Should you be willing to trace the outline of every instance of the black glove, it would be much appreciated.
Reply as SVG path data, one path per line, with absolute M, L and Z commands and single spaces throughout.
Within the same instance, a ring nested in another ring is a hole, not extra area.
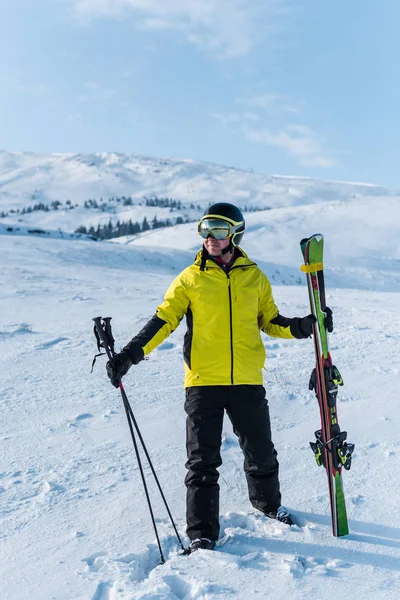
M 313 324 L 315 324 L 317 320 L 315 316 L 313 314 L 309 314 L 309 315 L 303 318 L 299 319 L 298 323 L 298 327 L 301 333 L 303 338 L 307 338 L 311 336 L 313 332 Z
M 115 357 L 107 362 L 106 365 L 107 374 L 110 379 L 113 386 L 118 388 L 120 383 L 121 378 L 127 373 L 129 369 L 132 365 L 131 359 L 126 351 L 122 350 L 121 352 L 116 354 Z
M 298 327 L 301 333 L 305 337 L 310 337 L 312 334 L 312 325 L 316 323 L 316 319 L 314 315 L 311 314 L 299 320 Z M 325 307 L 325 311 L 326 315 L 324 321 L 325 327 L 328 332 L 332 334 L 333 328 L 333 315 L 332 311 L 329 307 Z
M 329 307 L 325 307 L 325 311 L 326 315 L 325 320 L 325 327 L 329 333 L 332 333 L 333 331 L 333 316 L 332 311 Z

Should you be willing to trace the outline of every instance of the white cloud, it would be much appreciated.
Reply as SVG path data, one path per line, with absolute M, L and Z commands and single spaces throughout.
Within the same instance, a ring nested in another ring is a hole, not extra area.
M 297 124 L 285 124 L 288 114 L 301 114 L 300 103 L 296 107 L 289 97 L 273 92 L 266 92 L 259 94 L 237 98 L 236 103 L 242 110 L 226 113 L 215 113 L 211 116 L 221 123 L 224 127 L 241 134 L 249 141 L 279 148 L 283 150 L 301 166 L 326 168 L 335 166 L 336 161 L 329 157 L 326 150 L 327 140 L 308 126 Z M 267 127 L 262 127 L 268 123 Z
M 190 43 L 213 52 L 219 56 L 234 57 L 246 55 L 258 39 L 268 39 L 279 30 L 279 24 L 288 0 L 66 0 L 73 7 L 75 14 L 84 19 L 100 16 L 116 17 L 130 10 L 138 15 L 138 26 L 150 30 L 175 30 Z
M 307 126 L 301 125 L 287 125 L 285 129 L 272 134 L 268 129 L 257 130 L 244 127 L 242 130 L 246 138 L 251 141 L 280 148 L 287 152 L 287 154 L 296 160 L 300 165 L 310 167 L 332 167 L 336 165 L 335 161 L 327 156 L 324 147 L 325 139 Z
M 228 113 L 213 113 L 211 116 L 218 121 L 224 126 L 232 125 L 245 122 L 243 121 L 250 121 L 255 122 L 259 120 L 259 116 L 257 114 L 250 112 L 241 113 L 233 112 Z
M 213 113 L 211 116 L 225 126 L 240 122 L 242 118 L 240 114 L 236 113 L 229 113 L 225 114 L 221 113 Z
M 297 106 L 285 96 L 272 92 L 266 92 L 258 95 L 237 98 L 236 102 L 250 108 L 260 110 L 272 116 L 283 113 L 301 114 L 301 108 Z

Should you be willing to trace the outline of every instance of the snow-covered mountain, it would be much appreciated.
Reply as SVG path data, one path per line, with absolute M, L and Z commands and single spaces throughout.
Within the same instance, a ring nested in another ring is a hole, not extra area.
M 220 165 L 187 159 L 183 160 L 151 158 L 142 156 L 107 153 L 85 155 L 77 154 L 36 154 L 2 151 L 0 155 L 0 210 L 8 211 L 39 202 L 49 203 L 59 201 L 64 204 L 68 200 L 74 205 L 81 206 L 88 198 L 103 199 L 118 196 L 129 196 L 137 202 L 149 196 L 169 197 L 187 204 L 194 203 L 203 207 L 214 201 L 230 201 L 244 206 L 255 206 L 262 208 L 302 205 L 316 202 L 337 200 L 348 201 L 357 197 L 390 197 L 399 193 L 384 187 L 368 184 L 313 180 L 308 178 L 269 176 Z
M 183 221 L 196 221 L 209 202 L 220 201 L 236 202 L 244 209 L 269 209 L 262 212 L 246 212 L 247 231 L 246 240 L 249 250 L 265 263 L 265 268 L 272 275 L 266 263 L 280 266 L 279 273 L 275 272 L 276 281 L 293 284 L 299 279 L 297 256 L 299 238 L 319 231 L 330 232 L 328 255 L 330 268 L 343 275 L 335 278 L 335 285 L 391 290 L 399 287 L 400 238 L 397 218 L 400 204 L 400 193 L 383 187 L 369 184 L 322 181 L 304 178 L 268 176 L 192 160 L 170 160 L 118 154 L 56 154 L 46 155 L 0 152 L 0 216 L 0 225 L 61 231 L 71 233 L 84 226 L 88 229 L 112 223 L 133 221 L 141 224 L 145 216 L 150 224 L 154 218 L 173 223 L 179 218 Z M 117 238 L 117 242 L 135 245 L 160 246 L 192 251 L 199 245 L 193 224 L 147 231 L 127 238 Z M 178 204 L 173 207 L 148 206 L 143 198 L 170 198 Z M 50 210 L 26 210 L 40 203 L 50 206 Z M 88 199 L 97 200 L 97 207 L 87 207 Z
M 319 412 L 314 395 L 307 388 L 314 361 L 312 340 L 275 340 L 264 336 L 267 355 L 265 382 L 271 410 L 273 437 L 279 454 L 283 498 L 299 524 L 293 528 L 267 520 L 250 508 L 242 467 L 242 454 L 229 422 L 225 423 L 222 448 L 221 487 L 221 536 L 215 552 L 182 557 L 153 484 L 150 488 L 167 564 L 161 567 L 121 399 L 106 378 L 102 356 L 90 375 L 92 357 L 97 351 L 92 331 L 92 317 L 111 314 L 118 348 L 140 329 L 155 310 L 174 275 L 189 264 L 201 242 L 193 222 L 106 242 L 90 241 L 70 234 L 78 224 L 78 208 L 64 210 L 72 224 L 59 233 L 60 222 L 23 221 L 32 215 L 13 213 L 0 221 L 0 445 L 0 569 L 1 597 L 7 600 L 243 600 L 303 600 L 362 596 L 363 600 L 397 600 L 400 595 L 400 539 L 396 519 L 400 486 L 398 386 L 399 382 L 400 200 L 392 191 L 368 186 L 260 176 L 222 168 L 168 160 L 163 179 L 178 186 L 178 170 L 186 186 L 190 164 L 201 182 L 208 171 L 210 189 L 219 190 L 221 199 L 233 201 L 230 177 L 248 179 L 249 190 L 257 190 L 260 206 L 263 193 L 254 181 L 278 182 L 280 186 L 271 209 L 247 214 L 243 247 L 272 280 L 275 299 L 283 314 L 303 316 L 309 311 L 299 240 L 318 231 L 325 235 L 328 301 L 334 312 L 335 329 L 331 337 L 331 353 L 346 382 L 338 397 L 339 421 L 356 447 L 352 469 L 343 474 L 351 534 L 338 540 L 331 536 L 327 482 L 324 469 L 318 469 L 308 444 L 319 425 Z M 181 534 L 185 540 L 185 426 L 182 355 L 184 326 L 180 326 L 172 336 L 126 376 L 124 384 Z M 80 176 L 75 157 L 51 155 L 46 176 L 43 157 L 2 153 L 3 167 L 8 160 L 9 183 L 0 168 L 2 211 L 29 205 L 36 164 L 44 201 L 54 200 L 52 180 L 57 189 L 78 190 L 91 168 L 99 174 L 112 155 L 93 156 L 94 167 L 83 156 Z M 148 173 L 137 186 L 137 200 L 149 193 L 152 175 Z M 115 156 L 116 163 L 153 165 L 154 160 Z M 101 193 L 88 184 L 77 203 Z M 127 188 L 113 189 L 110 182 L 110 195 L 135 193 Z M 175 195 L 166 188 L 151 190 L 151 194 Z M 34 219 L 63 211 L 35 212 Z M 104 179 L 118 177 L 105 169 Z
M 355 198 L 348 202 L 342 201 L 319 202 L 297 206 L 293 206 L 246 214 L 246 235 L 244 245 L 246 250 L 258 263 L 274 282 L 286 284 L 303 284 L 303 277 L 299 270 L 299 240 L 321 231 L 326 237 L 326 271 L 329 284 L 338 287 L 391 291 L 400 291 L 400 196 L 389 197 Z M 193 254 L 201 242 L 196 230 L 196 222 L 149 232 L 126 238 L 116 238 L 114 242 L 125 243 L 137 248 L 152 247 L 187 250 Z

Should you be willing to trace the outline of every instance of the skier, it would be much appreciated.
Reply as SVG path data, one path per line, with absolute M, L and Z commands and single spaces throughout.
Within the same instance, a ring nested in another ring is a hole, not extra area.
M 262 376 L 265 353 L 260 330 L 273 337 L 286 338 L 309 338 L 316 319 L 312 314 L 302 318 L 286 318 L 280 314 L 274 301 L 270 283 L 264 274 L 239 246 L 245 230 L 245 222 L 240 208 L 228 203 L 215 203 L 208 208 L 198 224 L 198 231 L 204 242 L 193 264 L 181 272 L 172 283 L 156 313 L 136 336 L 107 365 L 107 373 L 115 388 L 131 366 L 138 363 L 176 329 L 182 318 L 186 316 L 187 331 L 184 338 L 185 398 L 187 451 L 187 474 L 185 480 L 187 491 L 187 534 L 191 542 L 188 552 L 194 552 L 200 548 L 212 550 L 219 536 L 219 502 L 218 467 L 222 464 L 220 450 L 224 411 L 228 414 L 244 455 L 244 467 L 251 504 L 267 516 L 289 525 L 293 524 L 290 514 L 282 505 L 279 485 L 277 453 L 272 442 L 269 412 Z M 332 314 L 329 310 L 327 318 L 332 322 Z

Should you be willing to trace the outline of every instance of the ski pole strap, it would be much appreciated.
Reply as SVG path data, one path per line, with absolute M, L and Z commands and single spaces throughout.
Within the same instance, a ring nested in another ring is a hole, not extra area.
M 97 326 L 95 324 L 94 329 L 94 334 L 96 339 L 97 347 L 100 353 L 101 353 L 101 349 L 102 347 L 105 348 L 102 345 L 102 341 L 101 340 L 99 334 L 97 330 Z
M 303 272 L 308 273 L 314 272 L 321 271 L 324 269 L 323 263 L 319 261 L 319 263 L 310 264 L 308 265 L 304 264 L 300 266 L 300 270 Z
M 97 330 L 96 324 L 95 323 L 94 330 L 94 334 L 96 338 L 97 346 L 99 353 L 95 355 L 92 362 L 91 372 L 92 374 L 93 370 L 97 357 L 102 356 L 107 354 L 104 352 L 102 352 L 102 348 L 104 348 Z
M 92 362 L 91 373 L 93 372 L 93 369 L 96 362 L 97 357 L 102 356 L 107 354 L 105 353 L 100 352 L 100 353 L 95 355 Z

